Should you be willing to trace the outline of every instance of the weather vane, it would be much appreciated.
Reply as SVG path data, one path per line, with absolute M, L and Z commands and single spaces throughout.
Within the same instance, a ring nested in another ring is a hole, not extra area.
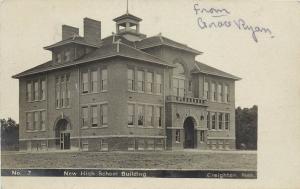
M 127 5 L 126 14 L 130 13 L 128 11 L 128 0 L 127 1 Z

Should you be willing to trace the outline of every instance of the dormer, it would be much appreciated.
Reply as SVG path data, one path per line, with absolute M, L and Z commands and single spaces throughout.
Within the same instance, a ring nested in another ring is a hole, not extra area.
M 135 16 L 131 14 L 127 13 L 125 14 L 120 16 L 112 20 L 116 22 L 116 31 L 117 35 L 121 35 L 124 37 L 128 40 L 133 41 L 137 41 L 146 38 L 146 35 L 140 33 L 140 21 L 142 21 L 142 19 Z
M 62 40 L 49 46 L 43 48 L 52 52 L 52 60 L 54 64 L 62 64 L 66 63 L 71 62 L 81 57 L 95 49 L 100 45 L 101 41 L 101 22 L 99 21 L 88 18 L 84 18 L 84 37 L 79 36 L 79 28 L 74 27 L 66 25 L 62 25 Z

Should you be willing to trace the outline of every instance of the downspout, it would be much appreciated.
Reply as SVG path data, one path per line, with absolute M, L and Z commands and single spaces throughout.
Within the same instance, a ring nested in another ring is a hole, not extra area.
M 81 149 L 81 137 L 80 133 L 81 135 L 80 131 L 81 127 L 80 120 L 80 114 L 81 110 L 80 101 L 80 86 L 81 88 L 80 83 L 80 74 L 79 67 L 75 66 L 77 67 L 78 85 L 77 83 L 78 97 L 78 116 L 79 120 L 78 129 L 78 151 L 82 150 Z
M 45 129 L 47 129 L 47 150 L 49 150 L 49 139 L 50 129 L 49 124 L 50 126 L 49 121 L 48 117 L 49 118 L 48 116 L 49 114 L 48 111 L 49 113 L 48 109 L 49 105 L 48 106 L 49 101 L 49 97 L 48 86 L 48 72 L 46 72 L 46 80 L 45 78 L 46 85 L 46 89 L 45 93 L 46 96 L 45 100 L 46 98 L 46 111 L 47 127 L 49 127 Z
M 165 127 L 164 129 L 165 133 L 164 131 L 165 136 L 164 149 L 166 150 L 167 135 L 166 132 L 166 119 L 165 115 L 166 109 L 165 101 L 166 103 L 165 96 L 165 90 L 166 92 L 165 87 L 165 67 L 163 70 L 163 85 L 164 83 L 163 88 L 163 103 L 164 109 L 163 113 L 164 119 L 164 127 Z

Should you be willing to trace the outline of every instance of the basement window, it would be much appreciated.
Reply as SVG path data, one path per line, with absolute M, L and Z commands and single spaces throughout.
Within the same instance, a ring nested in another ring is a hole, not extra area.
M 175 132 L 175 139 L 176 143 L 180 143 L 180 131 L 178 128 Z
M 108 144 L 106 140 L 102 139 L 100 139 L 100 151 L 108 151 Z
M 135 139 L 129 139 L 128 144 L 128 151 L 134 151 L 135 149 Z
M 82 151 L 88 151 L 88 140 L 82 140 Z

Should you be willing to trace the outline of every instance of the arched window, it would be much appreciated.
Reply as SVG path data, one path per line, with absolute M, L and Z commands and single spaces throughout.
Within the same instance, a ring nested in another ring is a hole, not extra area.
M 175 67 L 176 66 L 173 71 L 173 95 L 178 96 L 179 96 L 183 97 L 185 93 L 185 82 L 184 67 L 179 63 L 175 63 Z

